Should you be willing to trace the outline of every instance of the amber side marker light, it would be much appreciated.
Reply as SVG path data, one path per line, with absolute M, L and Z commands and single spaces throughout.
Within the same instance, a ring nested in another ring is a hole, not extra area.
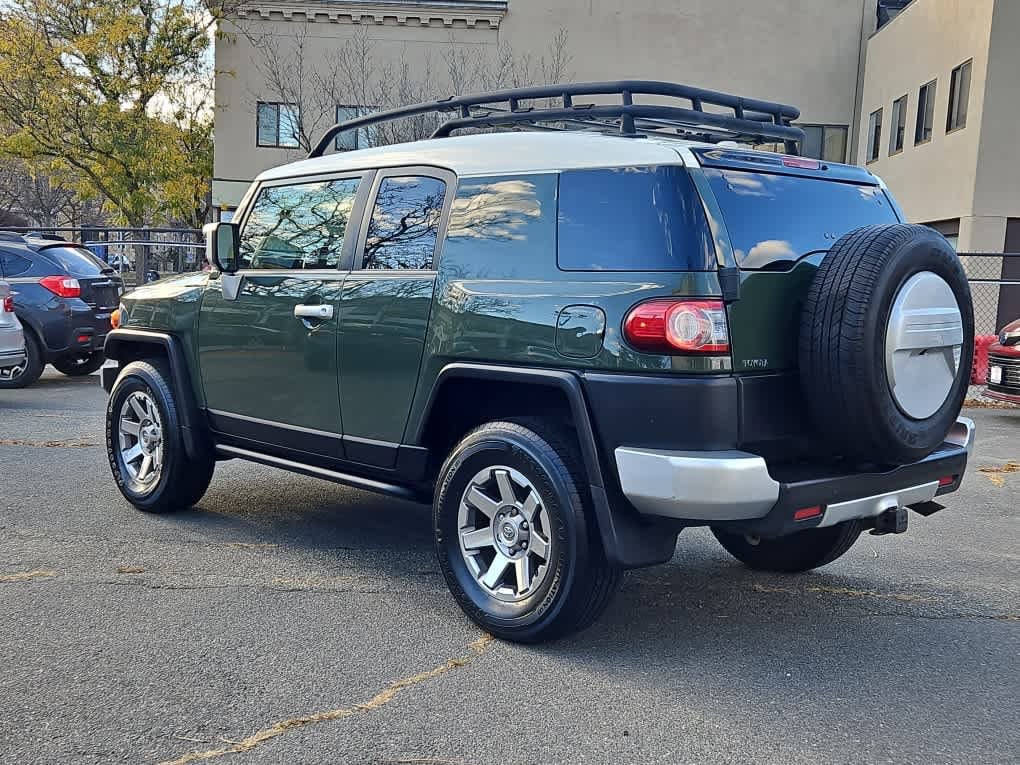
M 120 309 L 116 309 L 111 313 L 110 320 L 112 329 L 116 329 L 120 327 L 121 321 L 121 313 Z

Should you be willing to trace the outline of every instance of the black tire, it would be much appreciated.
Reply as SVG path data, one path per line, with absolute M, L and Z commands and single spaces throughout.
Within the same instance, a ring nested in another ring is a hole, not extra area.
M 956 419 L 966 396 L 973 355 L 973 312 L 969 286 L 958 256 L 945 239 L 932 229 L 917 225 L 895 224 L 863 227 L 839 239 L 822 262 L 811 286 L 803 313 L 800 331 L 799 362 L 801 382 L 812 422 L 822 442 L 842 456 L 869 463 L 902 464 L 920 460 L 940 446 Z M 915 419 L 901 409 L 889 385 L 885 352 L 886 332 L 894 300 L 908 279 L 923 272 L 932 272 L 948 284 L 960 309 L 963 332 L 961 354 L 949 392 L 940 407 L 929 416 Z
M 37 381 L 46 367 L 41 344 L 33 331 L 26 326 L 24 330 L 24 337 L 27 360 L 24 365 L 18 368 L 10 368 L 0 371 L 0 389 L 15 389 L 27 387 Z
M 190 507 L 199 501 L 209 486 L 216 462 L 211 453 L 196 459 L 188 455 L 182 439 L 178 409 L 170 383 L 170 373 L 162 360 L 133 361 L 122 369 L 111 391 L 106 414 L 106 441 L 108 457 L 113 475 L 119 489 L 125 498 L 138 509 L 154 513 L 170 512 Z M 122 411 L 128 396 L 137 391 L 145 393 L 155 402 L 162 425 L 162 470 L 151 485 L 140 487 L 135 484 L 120 455 L 119 424 Z
M 496 637 L 514 642 L 533 643 L 554 639 L 583 629 L 595 621 L 608 605 L 622 575 L 607 563 L 590 507 L 582 463 L 573 439 L 566 433 L 529 418 L 513 422 L 492 422 L 475 429 L 457 444 L 440 470 L 433 510 L 434 533 L 438 559 L 448 585 L 464 612 L 480 627 Z M 460 546 L 458 515 L 461 499 L 474 475 L 494 465 L 507 466 L 524 476 L 537 492 L 550 521 L 549 571 L 533 593 L 518 602 L 508 603 L 491 595 L 470 571 Z
M 713 528 L 712 532 L 720 543 L 732 556 L 752 569 L 766 571 L 786 573 L 799 573 L 826 565 L 836 560 L 848 551 L 856 541 L 862 530 L 860 521 L 852 520 L 829 527 L 809 529 L 783 537 L 768 539 L 727 532 Z
M 105 357 L 101 350 L 85 356 L 67 356 L 56 359 L 51 364 L 64 375 L 73 377 L 90 375 L 101 367 L 105 361 Z

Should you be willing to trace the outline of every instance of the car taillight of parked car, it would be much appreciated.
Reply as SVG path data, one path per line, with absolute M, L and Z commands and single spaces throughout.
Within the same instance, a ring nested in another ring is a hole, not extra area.
M 59 297 L 66 298 L 79 297 L 81 293 L 80 283 L 75 278 L 54 275 L 45 277 L 40 280 L 40 284 L 48 290 Z
M 15 312 L 14 299 L 12 295 L 8 295 L 3 298 L 2 305 L 3 306 L 2 310 L 7 313 L 11 313 Z
M 694 300 L 656 299 L 641 303 L 632 308 L 624 321 L 624 333 L 628 342 L 637 349 L 646 352 L 673 354 L 728 354 L 730 350 L 727 321 L 724 303 L 719 300 L 698 299 Z

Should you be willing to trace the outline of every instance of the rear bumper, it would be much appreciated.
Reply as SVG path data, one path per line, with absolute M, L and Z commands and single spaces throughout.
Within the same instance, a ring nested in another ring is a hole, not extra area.
M 697 524 L 732 525 L 766 536 L 777 536 L 802 529 L 831 525 L 850 519 L 874 517 L 894 507 L 921 505 L 958 488 L 974 441 L 975 430 L 972 420 L 959 418 L 940 450 L 920 461 L 882 472 L 844 472 L 835 464 L 770 469 L 763 457 L 736 450 L 717 452 L 688 452 L 618 447 L 615 454 L 621 489 L 634 508 L 646 515 L 672 518 Z M 792 520 L 797 509 L 821 506 L 822 513 L 801 521 Z M 947 477 L 952 481 L 939 485 Z

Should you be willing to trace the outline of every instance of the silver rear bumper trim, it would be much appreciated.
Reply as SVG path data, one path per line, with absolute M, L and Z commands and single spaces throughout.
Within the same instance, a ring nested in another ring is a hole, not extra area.
M 938 480 L 924 484 L 897 490 L 874 496 L 851 500 L 827 506 L 818 527 L 831 526 L 848 520 L 859 519 L 878 516 L 885 511 L 933 500 L 939 487 Z
M 617 447 L 614 452 L 623 493 L 639 512 L 675 518 L 710 520 L 737 520 L 758 518 L 766 514 L 777 501 L 780 485 L 770 476 L 764 459 L 759 456 L 737 450 L 710 452 L 682 452 L 624 447 Z

